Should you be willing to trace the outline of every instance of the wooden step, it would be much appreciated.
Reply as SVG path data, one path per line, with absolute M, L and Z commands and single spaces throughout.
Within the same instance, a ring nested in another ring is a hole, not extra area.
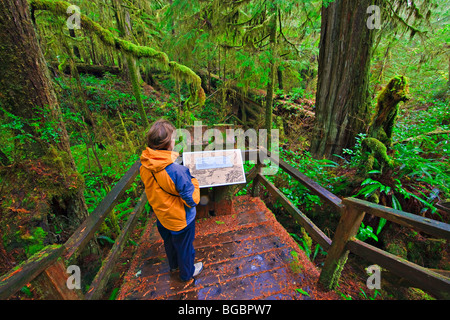
M 210 286 L 204 287 L 194 290 L 184 292 L 180 292 L 174 296 L 168 297 L 168 300 L 239 300 L 262 299 L 266 296 L 270 296 L 281 291 L 287 290 L 290 283 L 292 281 L 286 268 L 279 268 L 277 269 L 272 269 L 268 271 L 245 276 L 224 282 L 216 283 Z
M 194 280 L 184 282 L 180 281 L 178 272 L 170 272 L 162 241 L 153 220 L 149 223 L 143 235 L 136 255 L 127 274 L 118 299 L 302 299 L 306 297 L 296 291 L 295 288 L 307 288 L 307 282 L 303 283 L 304 276 L 301 272 L 302 268 L 294 268 L 295 261 L 290 253 L 295 250 L 301 256 L 297 245 L 276 220 L 259 198 L 241 197 L 236 202 L 233 215 L 200 219 L 196 224 L 196 237 L 193 245 L 196 250 L 196 262 L 200 261 L 204 262 L 204 271 Z

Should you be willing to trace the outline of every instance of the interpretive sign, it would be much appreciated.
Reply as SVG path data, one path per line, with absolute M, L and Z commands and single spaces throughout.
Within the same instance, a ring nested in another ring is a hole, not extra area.
M 238 148 L 233 150 L 219 150 L 195 152 L 183 152 L 183 165 L 189 168 L 191 175 L 199 181 L 200 188 L 212 187 L 246 183 L 246 181 L 241 152 Z

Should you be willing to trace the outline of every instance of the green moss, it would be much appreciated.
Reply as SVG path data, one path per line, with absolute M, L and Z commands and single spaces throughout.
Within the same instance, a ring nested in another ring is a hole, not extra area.
M 319 282 L 327 288 L 327 289 L 332 290 L 336 289 L 343 269 L 346 263 L 348 258 L 348 254 L 344 254 L 338 261 L 334 261 L 333 264 L 335 264 L 327 269 L 328 270 L 323 269 L 320 275 Z
M 167 68 L 171 71 L 175 78 L 181 79 L 192 85 L 195 98 L 203 106 L 201 92 L 203 91 L 201 87 L 201 80 L 199 76 L 189 68 L 174 61 L 170 61 L 166 53 L 154 49 L 150 47 L 136 45 L 126 40 L 114 36 L 112 32 L 104 28 L 99 24 L 95 22 L 85 15 L 81 13 L 80 18 L 82 27 L 96 34 L 104 44 L 131 55 L 137 58 L 148 58 L 158 63 L 163 68 Z M 47 10 L 56 15 L 67 17 L 66 9 L 72 4 L 64 1 L 38 0 L 31 0 L 30 3 L 35 10 Z
M 300 273 L 304 270 L 304 266 L 300 263 L 298 256 L 298 253 L 295 251 L 291 251 L 291 255 L 292 259 L 290 261 L 289 265 L 291 270 L 295 273 Z
M 407 78 L 403 76 L 397 76 L 392 78 L 388 84 L 380 93 L 377 99 L 376 111 L 369 129 L 369 136 L 379 140 L 387 146 L 390 147 L 392 142 L 392 134 L 399 108 L 399 103 L 409 100 L 409 87 Z
M 436 299 L 423 291 L 423 290 L 416 288 L 411 287 L 411 288 L 408 289 L 408 293 L 410 298 L 410 300 L 436 300 Z
M 388 244 L 387 243 L 386 250 L 390 253 L 400 257 L 404 259 L 407 259 L 407 255 L 408 251 L 404 243 L 400 240 L 394 240 L 394 241 Z
M 27 233 L 20 235 L 20 231 L 18 235 L 24 244 L 24 248 L 27 255 L 27 256 L 31 256 L 38 252 L 44 248 L 44 241 L 47 235 L 47 231 L 46 233 L 41 227 L 37 227 L 33 229 L 32 229 L 30 233 L 27 232 Z
M 373 138 L 367 138 L 362 141 L 363 152 L 366 156 L 363 160 L 362 166 L 365 172 L 367 172 L 374 169 L 375 160 L 377 160 L 380 170 L 386 165 L 392 169 L 394 165 L 394 161 L 387 155 L 387 148 L 382 142 L 377 139 Z

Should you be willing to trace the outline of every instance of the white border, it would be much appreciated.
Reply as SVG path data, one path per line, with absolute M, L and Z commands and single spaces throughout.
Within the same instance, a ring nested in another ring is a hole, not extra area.
M 206 153 L 225 152 L 237 152 L 240 159 L 241 167 L 243 173 L 243 177 L 244 177 L 243 181 L 235 182 L 231 183 L 217 184 L 200 186 L 200 188 L 216 187 L 223 186 L 242 184 L 247 183 L 246 178 L 243 161 L 242 158 L 242 150 L 238 149 L 232 149 L 228 150 L 215 150 L 201 151 L 187 152 L 183 152 L 183 166 L 185 163 L 185 155 L 187 155 L 199 153 L 208 154 Z

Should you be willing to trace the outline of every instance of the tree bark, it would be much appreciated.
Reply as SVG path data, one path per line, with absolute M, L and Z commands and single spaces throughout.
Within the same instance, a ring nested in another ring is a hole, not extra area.
M 373 30 L 368 29 L 366 24 L 368 17 L 366 10 L 375 1 L 371 0 L 354 1 L 350 0 L 337 0 L 322 9 L 322 18 L 318 76 L 318 85 L 316 99 L 316 120 L 311 148 L 312 155 L 319 158 L 329 158 L 334 154 L 342 154 L 342 149 L 353 147 L 358 133 L 363 132 L 369 123 L 369 110 L 370 98 L 368 89 L 371 52 L 373 41 Z
M 0 103 L 4 111 L 17 117 L 24 125 L 23 129 L 30 138 L 25 141 L 23 149 L 25 159 L 37 159 L 46 165 L 53 166 L 54 172 L 59 175 L 63 181 L 70 181 L 79 179 L 70 148 L 69 138 L 63 121 L 61 112 L 42 51 L 38 43 L 36 33 L 30 18 L 29 6 L 26 0 L 3 0 L 0 9 Z M 64 209 L 66 215 L 74 226 L 88 215 L 83 193 L 83 187 L 79 183 L 75 190 L 61 190 L 60 194 L 52 199 L 48 199 L 51 208 L 57 206 L 59 210 Z M 54 133 L 54 135 L 46 135 L 45 129 Z M 43 189 L 52 187 L 39 185 L 39 188 Z M 44 216 L 50 212 L 43 212 Z

